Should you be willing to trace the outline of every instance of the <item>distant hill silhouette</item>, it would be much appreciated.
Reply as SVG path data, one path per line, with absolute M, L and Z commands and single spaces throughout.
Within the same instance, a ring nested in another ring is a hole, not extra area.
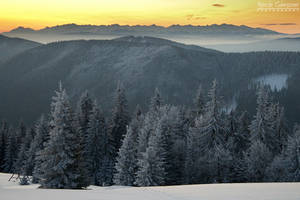
M 187 35 L 216 35 L 223 34 L 228 35 L 259 34 L 279 34 L 278 32 L 266 29 L 260 28 L 253 28 L 243 25 L 239 26 L 228 24 L 224 24 L 218 25 L 216 24 L 203 26 L 183 25 L 174 25 L 167 27 L 160 26 L 154 25 L 149 26 L 143 25 L 137 25 L 133 26 L 125 25 L 120 25 L 116 24 L 112 25 L 85 25 L 69 24 L 60 25 L 51 27 L 47 27 L 39 30 L 34 30 L 30 28 L 19 27 L 5 34 L 14 33 L 28 33 L 32 34 L 36 33 L 43 34 L 41 33 L 56 34 L 101 34 L 105 35 L 109 34 L 116 35 L 152 35 L 173 34 L 178 35 L 182 34 Z

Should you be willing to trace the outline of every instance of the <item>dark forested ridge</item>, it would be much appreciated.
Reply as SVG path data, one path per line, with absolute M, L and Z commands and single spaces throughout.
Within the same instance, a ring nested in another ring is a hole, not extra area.
M 70 98 L 76 100 L 82 92 L 88 89 L 102 105 L 104 113 L 108 114 L 112 106 L 111 98 L 118 81 L 122 82 L 127 89 L 130 113 L 134 112 L 134 104 L 140 104 L 143 109 L 147 109 L 147 101 L 151 96 L 154 89 L 159 88 L 163 95 L 166 102 L 176 105 L 184 104 L 189 106 L 193 95 L 198 85 L 202 84 L 203 88 L 207 89 L 211 80 L 218 79 L 222 94 L 227 105 L 232 104 L 232 97 L 237 103 L 237 109 L 248 110 L 251 114 L 255 114 L 255 91 L 252 85 L 253 81 L 260 77 L 275 74 L 282 74 L 287 75 L 287 87 L 282 88 L 278 91 L 272 91 L 275 99 L 285 106 L 287 117 L 292 124 L 300 120 L 300 103 L 296 100 L 300 97 L 300 92 L 297 86 L 299 79 L 300 53 L 294 52 L 263 52 L 241 53 L 224 53 L 191 45 L 186 45 L 162 39 L 147 37 L 125 37 L 113 40 L 88 41 L 84 40 L 52 43 L 27 50 L 11 58 L 0 65 L 0 92 L 1 96 L 0 107 L 0 117 L 5 118 L 11 122 L 16 122 L 22 118 L 27 123 L 32 123 L 40 114 L 49 112 L 48 104 L 50 103 L 52 92 L 57 87 L 57 82 L 62 81 L 69 92 Z

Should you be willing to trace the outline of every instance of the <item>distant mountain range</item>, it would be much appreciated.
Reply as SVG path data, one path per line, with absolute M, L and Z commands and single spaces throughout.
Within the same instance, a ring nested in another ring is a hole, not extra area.
M 284 52 L 231 53 L 225 53 L 192 45 L 186 45 L 162 39 L 149 37 L 135 37 L 131 36 L 108 40 L 82 40 L 57 42 L 46 44 L 35 44 L 27 49 L 19 50 L 15 55 L 4 61 L 0 62 L 0 118 L 4 118 L 14 122 L 22 118 L 28 123 L 38 118 L 40 113 L 47 113 L 49 109 L 49 104 L 59 81 L 66 87 L 71 98 L 77 99 L 80 94 L 87 89 L 97 98 L 99 103 L 108 115 L 112 106 L 112 99 L 118 80 L 125 85 L 127 95 L 132 111 L 136 104 L 140 104 L 144 110 L 147 109 L 148 102 L 156 87 L 160 89 L 166 103 L 179 104 L 190 104 L 200 82 L 206 90 L 210 85 L 212 80 L 217 79 L 220 83 L 222 94 L 228 106 L 234 96 L 238 104 L 238 110 L 247 107 L 255 108 L 255 91 L 249 90 L 249 86 L 256 78 L 270 74 L 285 74 L 289 76 L 287 89 L 278 97 L 280 102 L 285 105 L 288 116 L 291 122 L 300 121 L 300 104 L 298 100 L 300 96 L 298 85 L 300 78 L 300 53 Z M 12 38 L 16 43 L 25 41 Z M 7 40 L 7 37 L 0 37 L 0 45 L 2 40 Z M 12 51 L 8 45 L 7 50 Z
M 21 33 L 32 34 L 36 33 L 59 34 L 75 34 L 116 35 L 161 35 L 165 34 L 169 35 L 172 34 L 179 35 L 183 34 L 188 35 L 204 35 L 233 34 L 278 34 L 280 33 L 271 30 L 260 28 L 253 28 L 243 25 L 239 26 L 228 24 L 224 24 L 218 25 L 216 24 L 203 26 L 183 25 L 174 25 L 167 27 L 160 26 L 154 25 L 149 26 L 139 25 L 134 26 L 113 24 L 115 25 L 86 25 L 68 24 L 63 25 L 48 27 L 38 30 L 34 30 L 30 28 L 19 27 L 5 34 L 12 33 L 17 34 Z

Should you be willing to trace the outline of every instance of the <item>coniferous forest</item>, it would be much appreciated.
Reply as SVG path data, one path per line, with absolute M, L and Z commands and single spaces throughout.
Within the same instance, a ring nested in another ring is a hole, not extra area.
M 84 92 L 75 107 L 61 83 L 52 99 L 50 113 L 43 114 L 32 127 L 27 126 L 21 121 L 18 126 L 13 127 L 3 120 L 0 127 L 0 171 L 17 175 L 21 185 L 33 183 L 40 183 L 42 188 L 79 189 L 92 185 L 105 186 L 113 185 L 136 186 L 150 186 L 213 183 L 270 182 L 291 182 L 300 181 L 300 126 L 289 127 L 284 115 L 285 111 L 281 105 L 275 101 L 268 86 L 258 85 L 256 89 L 257 97 L 256 114 L 251 116 L 245 111 L 228 110 L 224 108 L 217 81 L 213 81 L 210 89 L 206 92 L 200 85 L 193 98 L 194 105 L 184 106 L 176 106 L 166 104 L 159 89 L 155 90 L 153 96 L 149 101 L 148 110 L 143 110 L 137 105 L 134 113 L 129 112 L 126 96 L 126 88 L 119 82 L 113 100 L 114 106 L 109 116 L 105 115 L 101 107 L 101 103 L 92 98 L 88 92 Z

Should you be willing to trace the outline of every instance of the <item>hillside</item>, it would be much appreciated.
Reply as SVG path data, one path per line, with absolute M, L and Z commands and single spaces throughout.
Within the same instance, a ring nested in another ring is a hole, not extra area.
M 298 200 L 300 195 L 299 186 L 300 188 L 300 183 L 263 183 L 241 184 L 221 184 L 199 185 L 179 186 L 146 187 L 122 187 L 120 186 L 104 187 L 89 186 L 88 190 L 71 190 L 37 189 L 38 185 L 21 186 L 16 182 L 7 182 L 11 174 L 6 174 L 0 173 L 0 189 L 1 199 L 10 200 L 17 200 L 25 197 L 34 200 L 51 200 L 55 199 L 74 200 L 99 199 L 99 200 L 106 199 L 115 200 L 119 199 L 128 200 L 137 200 L 141 199 L 148 200 L 160 199 L 161 200 L 193 200 L 197 199 L 214 200 L 231 200 L 235 199 L 242 200 Z
M 118 81 L 122 81 L 126 88 L 129 103 L 131 110 L 138 104 L 147 110 L 148 101 L 156 87 L 160 89 L 166 102 L 174 104 L 190 104 L 197 88 L 200 83 L 207 89 L 213 79 L 217 79 L 220 83 L 225 102 L 230 103 L 233 96 L 247 89 L 252 80 L 261 76 L 274 73 L 289 74 L 289 81 L 297 81 L 297 72 L 300 61 L 300 53 L 269 52 L 238 54 L 228 54 L 204 48 L 176 43 L 166 40 L 147 37 L 127 37 L 113 40 L 85 40 L 51 43 L 28 50 L 10 59 L 0 66 L 0 93 L 5 94 L 1 99 L 0 106 L 1 114 L 0 118 L 6 118 L 10 121 L 16 121 L 22 118 L 28 122 L 35 120 L 40 114 L 48 112 L 50 101 L 54 91 L 57 87 L 59 81 L 63 82 L 71 97 L 77 99 L 82 92 L 87 89 L 94 95 L 108 114 L 112 104 L 111 100 Z M 292 122 L 300 119 L 297 101 L 285 105 L 288 111 L 292 110 L 288 114 Z M 290 95 L 296 96 L 300 95 L 296 88 L 288 87 L 287 95 L 281 97 L 280 101 L 289 101 Z M 249 95 L 253 97 L 239 105 L 254 107 L 255 101 L 255 94 L 243 92 L 244 95 Z M 291 110 L 289 106 L 293 106 Z
M 18 54 L 26 50 L 39 46 L 40 44 L 36 42 L 31 41 L 18 38 L 12 38 L 1 35 L 0 36 L 0 62 L 2 62 L 5 60 L 7 60 L 13 56 Z

